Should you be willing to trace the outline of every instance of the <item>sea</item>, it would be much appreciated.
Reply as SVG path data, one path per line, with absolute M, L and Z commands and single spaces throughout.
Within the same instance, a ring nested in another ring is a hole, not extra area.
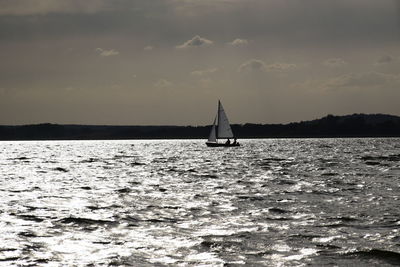
M 400 138 L 341 138 L 336 139 L 270 139 L 240 140 L 242 146 L 231 148 L 208 148 L 203 140 L 44 141 L 0 141 L 0 266 L 400 266 Z

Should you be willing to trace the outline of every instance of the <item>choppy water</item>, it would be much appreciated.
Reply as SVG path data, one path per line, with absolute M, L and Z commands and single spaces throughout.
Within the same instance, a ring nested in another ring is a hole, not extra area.
M 282 140 L 242 140 L 243 146 L 238 148 L 206 148 L 203 140 L 167 141 L 54 141 L 32 142 L 0 142 L 0 265 L 79 266 L 117 265 L 150 266 L 156 265 L 265 266 L 391 266 L 400 265 L 400 139 L 318 139 Z

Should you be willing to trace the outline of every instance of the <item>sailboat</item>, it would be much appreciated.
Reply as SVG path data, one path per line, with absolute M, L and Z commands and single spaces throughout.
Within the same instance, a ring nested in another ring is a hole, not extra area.
M 218 101 L 218 109 L 217 114 L 214 120 L 208 140 L 206 143 L 207 146 L 212 147 L 224 147 L 239 146 L 241 145 L 237 142 L 235 137 L 232 131 L 228 118 L 220 101 Z M 226 138 L 228 139 L 228 141 L 224 143 L 219 143 L 218 140 L 222 138 Z M 231 138 L 234 138 L 235 141 L 232 144 L 229 140 Z

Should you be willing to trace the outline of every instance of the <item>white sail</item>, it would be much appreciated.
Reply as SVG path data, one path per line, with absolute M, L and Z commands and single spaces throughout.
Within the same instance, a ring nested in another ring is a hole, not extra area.
M 212 126 L 210 134 L 208 140 L 210 142 L 216 142 L 216 118 L 215 118 Z
M 232 131 L 226 114 L 220 101 L 218 103 L 218 123 L 217 134 L 217 138 L 233 138 L 234 136 Z

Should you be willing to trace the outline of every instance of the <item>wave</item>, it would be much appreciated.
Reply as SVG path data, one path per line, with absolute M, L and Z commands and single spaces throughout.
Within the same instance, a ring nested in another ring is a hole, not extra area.
M 0 258 L 0 262 L 11 261 L 16 261 L 20 259 L 19 257 L 8 257 L 6 258 Z
M 87 190 L 91 190 L 92 188 L 88 186 L 83 186 L 79 188 L 82 188 L 80 189 Z
M 343 222 L 354 222 L 359 220 L 353 217 L 350 217 L 344 216 L 342 217 L 338 217 L 334 219 L 338 219 L 342 221 Z
M 99 159 L 95 158 L 91 158 L 87 159 L 80 161 L 80 163 L 91 163 L 99 161 Z
M 382 163 L 375 161 L 366 161 L 365 164 L 367 165 L 376 166 L 374 165 L 379 165 Z
M 68 224 L 87 225 L 105 225 L 109 226 L 110 225 L 114 225 L 118 223 L 116 221 L 102 220 L 91 219 L 87 218 L 73 217 L 66 217 L 68 218 L 64 218 L 57 221 L 64 224 Z
M 34 261 L 39 264 L 44 264 L 49 262 L 51 260 L 47 259 L 38 259 Z
M 268 211 L 274 213 L 282 214 L 284 213 L 288 213 L 290 212 L 279 208 L 275 208 L 275 207 L 273 208 L 269 208 Z
M 53 170 L 63 172 L 68 172 L 68 170 L 64 168 L 60 167 L 55 167 L 57 168 L 53 168 Z
M 115 209 L 122 208 L 122 206 L 118 205 L 113 204 L 115 205 L 105 206 L 87 206 L 88 209 L 93 210 L 109 209 Z
M 335 176 L 340 175 L 336 172 L 329 172 L 325 173 L 322 173 L 321 176 Z
M 44 221 L 44 219 L 33 215 L 17 215 L 15 216 L 19 218 L 27 221 L 42 222 Z M 13 215 L 12 213 L 11 215 Z
M 4 252 L 15 251 L 19 250 L 16 248 L 0 248 L 0 252 Z
M 277 183 L 277 184 L 282 185 L 293 185 L 297 183 L 297 182 L 291 180 L 285 179 L 275 179 L 274 181 L 278 182 Z
M 137 162 L 133 162 L 129 165 L 134 166 L 140 166 L 147 165 L 145 163 Z
M 347 253 L 344 255 L 349 256 L 354 256 L 358 258 L 371 259 L 375 259 L 386 262 L 390 264 L 392 264 L 396 265 L 400 264 L 400 253 L 392 251 L 387 250 L 375 249 L 371 249 L 369 250 L 364 250 L 353 252 Z
M 218 178 L 218 176 L 213 174 L 204 174 L 202 175 L 198 175 L 201 177 L 206 178 L 210 178 L 214 179 Z
M 400 161 L 400 154 L 394 154 L 386 156 L 382 155 L 376 156 L 368 155 L 361 157 L 362 160 L 367 161 Z
M 262 160 L 269 162 L 267 161 L 278 162 L 284 161 L 287 159 L 281 158 L 276 158 L 273 157 L 269 158 L 265 158 Z
M 310 234 L 311 235 L 304 234 L 295 234 L 288 236 L 289 238 L 294 239 L 302 239 L 311 240 L 315 238 L 319 238 L 323 237 L 320 235 L 316 235 Z
M 267 196 L 259 196 L 245 195 L 241 195 L 236 197 L 239 199 L 245 200 L 256 201 L 262 201 L 267 199 Z
M 129 188 L 121 188 L 123 189 L 118 189 L 115 191 L 121 194 L 126 193 L 130 193 L 132 190 Z
M 131 216 L 127 216 L 123 218 L 123 219 L 127 221 L 136 223 L 141 222 L 159 223 L 176 223 L 180 220 L 178 220 L 174 218 L 160 217 L 162 218 L 144 218 L 144 219 Z
M 274 221 L 288 221 L 293 220 L 293 218 L 287 217 L 266 217 L 266 219 Z
M 23 156 L 22 157 L 10 158 L 10 160 L 21 160 L 25 161 L 30 159 L 30 158 Z
M 37 236 L 34 232 L 30 231 L 26 231 L 18 233 L 19 236 L 24 237 L 29 237 L 27 238 L 32 237 L 37 237 Z

